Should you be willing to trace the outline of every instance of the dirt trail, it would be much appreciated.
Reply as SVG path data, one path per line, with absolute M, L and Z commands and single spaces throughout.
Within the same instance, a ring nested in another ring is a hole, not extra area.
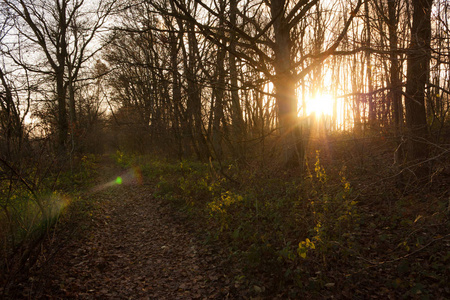
M 90 195 L 99 202 L 99 207 L 92 217 L 93 226 L 83 232 L 83 236 L 66 243 L 48 263 L 30 279 L 31 287 L 27 287 L 25 292 L 35 298 L 72 299 L 220 299 L 235 298 L 230 295 L 230 280 L 223 271 L 222 263 L 208 248 L 201 244 L 176 216 L 171 208 L 152 197 L 153 189 L 151 185 L 139 184 L 137 180 L 130 180 L 130 176 L 125 175 L 121 185 L 113 185 L 115 169 L 108 164 L 100 169 L 104 181 L 111 180 L 111 185 L 106 184 L 99 190 Z

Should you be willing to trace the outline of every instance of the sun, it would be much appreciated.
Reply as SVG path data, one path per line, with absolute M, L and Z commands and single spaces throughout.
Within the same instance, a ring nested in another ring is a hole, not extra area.
M 332 96 L 328 94 L 320 94 L 313 98 L 309 98 L 305 99 L 307 101 L 304 101 L 306 108 L 306 115 L 309 116 L 313 114 L 317 117 L 326 116 L 332 116 L 333 112 L 334 100 Z M 302 101 L 300 99 L 299 103 L 301 107 Z
M 352 115 L 346 114 L 346 109 L 348 109 L 348 105 L 343 97 L 334 97 L 330 94 L 326 93 L 319 93 L 314 97 L 305 97 L 305 99 L 298 99 L 298 105 L 299 109 L 298 114 L 298 118 L 307 120 L 311 122 L 311 117 L 315 119 L 317 124 L 322 124 L 326 130 L 345 130 L 346 126 L 352 122 Z

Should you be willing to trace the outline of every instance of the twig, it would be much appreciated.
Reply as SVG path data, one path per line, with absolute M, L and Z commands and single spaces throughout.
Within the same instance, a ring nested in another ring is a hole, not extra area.
M 450 233 L 441 237 L 437 238 L 434 239 L 425 245 L 418 249 L 406 255 L 390 260 L 382 261 L 378 261 L 380 262 L 370 260 L 358 255 L 355 255 L 355 257 L 361 260 L 370 264 L 371 265 L 354 273 L 352 275 L 356 274 L 373 267 L 377 266 L 381 266 L 390 263 L 398 262 L 399 261 L 405 259 L 418 253 L 428 247 L 435 242 L 450 237 Z M 355 254 L 357 254 L 356 251 L 355 251 L 344 246 L 338 242 L 334 241 L 330 242 L 334 244 L 335 244 L 342 248 Z

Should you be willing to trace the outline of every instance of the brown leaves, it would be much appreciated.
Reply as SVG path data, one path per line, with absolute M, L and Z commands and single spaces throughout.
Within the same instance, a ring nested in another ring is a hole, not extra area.
M 40 271 L 44 275 L 49 275 L 44 279 L 45 287 L 41 296 L 67 298 L 114 298 L 173 299 L 177 298 L 204 299 L 221 298 L 228 294 L 230 282 L 212 262 L 216 259 L 212 251 L 196 243 L 196 239 L 189 233 L 187 228 L 173 217 L 174 212 L 151 197 L 152 191 L 146 185 L 138 186 L 115 186 L 94 195 L 99 204 L 99 208 L 92 218 L 94 225 L 90 231 L 84 233 L 84 238 L 67 245 L 47 268 Z

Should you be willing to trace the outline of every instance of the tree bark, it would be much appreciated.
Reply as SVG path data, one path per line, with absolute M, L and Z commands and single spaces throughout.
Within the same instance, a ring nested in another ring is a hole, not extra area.
M 178 70 L 178 39 L 173 31 L 169 31 L 170 48 L 172 80 L 172 103 L 173 107 L 174 119 L 172 126 L 176 142 L 177 148 L 177 155 L 180 160 L 184 157 L 182 138 L 180 127 L 182 117 L 180 112 L 181 100 L 182 96 L 181 89 L 180 76 Z
M 244 156 L 243 149 L 244 127 L 244 123 L 242 115 L 242 110 L 240 104 L 238 84 L 238 75 L 236 63 L 236 57 L 234 53 L 236 52 L 236 45 L 238 37 L 235 32 L 231 29 L 230 36 L 230 44 L 229 59 L 230 77 L 231 99 L 231 105 L 232 107 L 231 112 L 232 124 L 232 128 L 234 136 L 233 140 L 235 141 L 234 149 L 236 153 L 235 152 L 235 156 L 240 157 Z M 230 0 L 230 22 L 232 26 L 237 27 L 237 0 Z
M 62 3 L 56 2 L 59 16 L 59 34 L 56 47 L 57 50 L 56 57 L 58 64 L 55 71 L 58 112 L 58 146 L 60 151 L 66 150 L 66 144 L 69 124 L 68 123 L 66 103 L 66 95 L 65 78 L 64 80 L 66 62 L 68 53 L 67 52 L 67 45 L 66 36 L 67 30 L 66 9 L 67 5 L 66 1 L 62 1 Z
M 399 60 L 397 52 L 398 48 L 398 39 L 397 30 L 398 18 L 396 15 L 396 8 L 397 0 L 388 0 L 387 3 L 388 3 L 389 23 L 389 36 L 390 58 L 390 86 L 390 95 L 393 107 L 394 123 L 395 130 L 397 135 L 401 129 L 403 122 L 403 111 L 401 83 L 400 72 L 400 67 Z
M 367 95 L 368 107 L 368 119 L 369 127 L 373 127 L 375 125 L 376 117 L 376 109 L 374 101 L 373 92 L 374 89 L 373 86 L 372 70 L 371 55 L 370 51 L 366 51 L 366 71 L 368 91 Z M 371 28 L 369 14 L 370 13 L 369 6 L 369 1 L 364 1 L 365 15 L 366 37 L 366 47 L 369 48 L 371 47 Z
M 193 138 L 192 142 L 197 155 L 198 159 L 203 160 L 208 159 L 209 153 L 205 137 L 203 131 L 203 121 L 201 99 L 201 88 L 197 82 L 196 71 L 199 62 L 198 59 L 198 46 L 195 34 L 195 27 L 193 23 L 188 23 L 188 48 L 189 48 L 187 68 L 186 72 L 187 82 L 187 94 L 188 92 L 187 111 L 189 116 L 190 128 L 192 131 Z
M 297 100 L 295 90 L 295 82 L 292 70 L 291 61 L 291 48 L 292 44 L 289 25 L 284 14 L 285 0 L 272 0 L 271 5 L 271 12 L 273 20 L 273 25 L 275 36 L 275 44 L 274 49 L 275 57 L 275 61 L 274 65 L 276 74 L 273 82 L 276 93 L 280 134 L 281 138 L 280 142 L 282 149 L 282 159 L 283 165 L 289 166 L 302 164 L 303 157 L 298 155 L 303 152 L 299 148 L 300 135 L 297 126 Z
M 407 73 L 406 96 L 405 106 L 406 110 L 406 122 L 408 133 L 408 150 L 407 157 L 408 161 L 424 160 L 428 155 L 428 148 L 427 144 L 428 132 L 425 103 L 425 88 L 428 81 L 429 72 L 430 54 L 431 24 L 430 15 L 431 17 L 432 0 L 413 0 L 413 22 L 411 32 L 411 43 L 408 51 L 407 66 Z
M 212 133 L 212 139 L 213 151 L 217 159 L 221 160 L 223 155 L 222 142 L 223 138 L 223 134 L 221 126 L 224 120 L 224 102 L 225 80 L 225 64 L 224 66 L 226 51 L 223 47 L 217 47 L 217 57 L 215 75 L 215 82 L 213 88 L 213 97 L 215 100 L 212 106 L 214 112 L 213 116 Z M 225 12 L 225 1 L 219 1 L 219 13 L 224 16 Z M 221 18 L 219 22 L 219 36 L 224 36 L 224 29 L 223 18 Z M 222 43 L 226 43 L 224 40 Z

